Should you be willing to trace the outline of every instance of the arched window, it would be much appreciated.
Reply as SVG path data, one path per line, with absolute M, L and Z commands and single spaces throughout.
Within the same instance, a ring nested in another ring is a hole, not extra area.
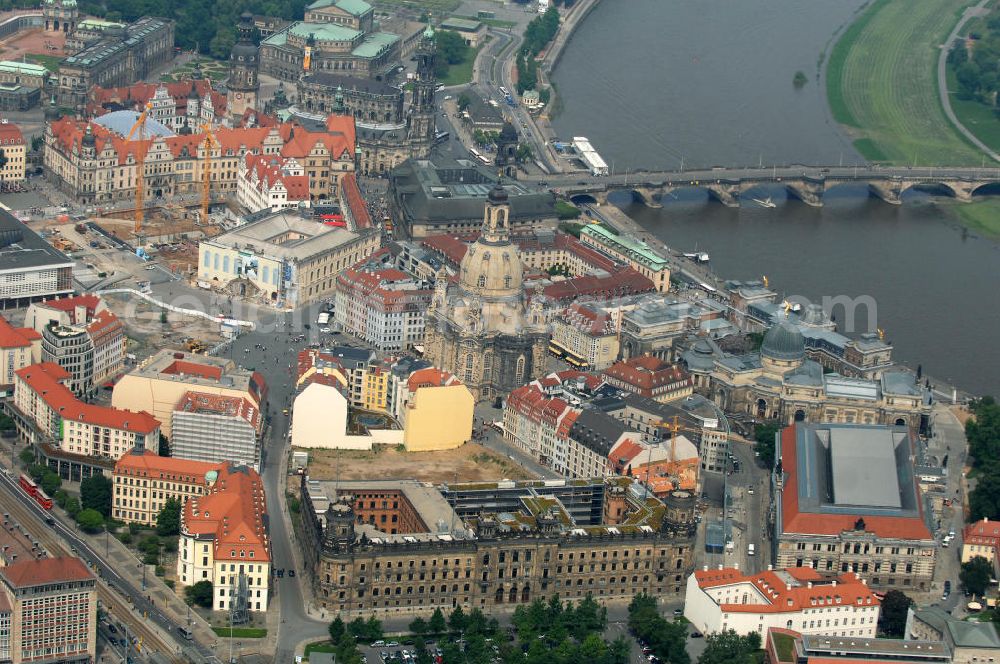
M 511 286 L 512 280 L 512 276 L 508 275 L 504 277 L 504 284 L 505 288 L 510 288 Z
M 474 359 L 472 353 L 467 353 L 465 359 L 465 365 L 464 370 L 465 376 L 464 378 L 465 382 L 471 382 L 473 379 L 473 365 Z
M 515 382 L 519 385 L 524 382 L 525 366 L 525 358 L 523 355 L 518 357 L 516 364 L 515 377 Z
M 486 279 L 485 275 L 480 275 L 478 279 L 477 285 L 481 288 L 486 286 Z

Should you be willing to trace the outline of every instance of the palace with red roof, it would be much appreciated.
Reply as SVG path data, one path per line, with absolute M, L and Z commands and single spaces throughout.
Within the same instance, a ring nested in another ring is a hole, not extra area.
M 683 615 L 699 631 L 709 634 L 731 629 L 742 635 L 756 632 L 764 639 L 770 627 L 794 629 L 803 634 L 822 634 L 871 638 L 876 635 L 880 606 L 878 597 L 860 576 L 852 572 L 824 576 L 812 568 L 769 569 L 757 574 L 746 574 L 735 568 L 705 569 L 696 571 L 688 578 Z
M 65 117 L 50 122 L 46 128 L 43 155 L 45 167 L 58 181 L 63 191 L 85 205 L 133 200 L 135 193 L 137 160 L 143 159 L 147 170 L 156 169 L 158 186 L 147 185 L 147 196 L 201 193 L 208 144 L 206 134 L 200 127 L 189 133 L 174 134 L 167 129 L 164 135 L 129 141 L 123 135 L 96 122 Z M 209 153 L 213 193 L 223 195 L 237 192 L 237 175 L 247 154 L 275 155 L 285 159 L 293 158 L 303 167 L 303 175 L 308 178 L 309 199 L 334 198 L 338 195 L 340 179 L 354 170 L 356 132 L 353 117 L 330 115 L 320 130 L 311 131 L 292 123 L 263 126 L 219 127 L 213 130 L 215 141 Z M 81 176 L 83 170 L 89 173 L 85 189 Z
M 782 567 L 809 567 L 828 573 L 852 571 L 862 575 L 873 587 L 921 590 L 930 589 L 938 547 L 930 528 L 922 497 L 913 469 L 914 442 L 907 428 L 868 424 L 812 424 L 798 422 L 777 434 L 776 515 L 776 565 Z

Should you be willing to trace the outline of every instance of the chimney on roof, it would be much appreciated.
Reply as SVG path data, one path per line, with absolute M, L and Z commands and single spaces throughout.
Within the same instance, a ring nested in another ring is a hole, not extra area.
M 707 564 L 703 566 L 703 571 L 708 571 L 708 566 Z
M 773 571 L 773 566 L 772 564 L 768 564 L 767 566 L 767 570 L 769 571 Z
M 835 578 L 832 582 L 832 586 L 836 587 L 837 583 L 837 581 Z
M 810 581 L 808 582 L 807 583 L 807 588 L 811 589 L 813 586 L 812 582 Z

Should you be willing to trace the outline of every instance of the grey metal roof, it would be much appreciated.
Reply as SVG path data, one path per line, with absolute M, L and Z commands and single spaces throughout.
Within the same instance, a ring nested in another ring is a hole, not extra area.
M 883 428 L 873 429 L 840 428 L 829 430 L 834 502 L 839 505 L 863 505 L 896 508 L 901 507 L 900 488 L 896 476 L 895 447 L 892 430 Z
M 37 234 L 7 211 L 0 209 L 0 270 L 8 271 L 48 266 L 73 266 L 73 261 L 47 243 Z
M 320 71 L 303 76 L 303 83 L 319 85 L 334 88 L 341 87 L 345 90 L 354 90 L 383 95 L 403 94 L 398 88 L 384 82 L 372 79 L 349 76 Z
M 802 358 L 805 354 L 805 341 L 801 332 L 789 322 L 781 321 L 768 330 L 764 338 L 760 351 L 763 356 L 783 360 L 793 360 Z
M 828 514 L 871 515 L 906 518 L 920 517 L 919 496 L 913 470 L 909 434 L 905 429 L 878 425 L 844 424 L 817 424 L 797 423 L 795 461 L 796 465 L 799 512 Z
M 409 160 L 392 170 L 390 177 L 390 196 L 398 201 L 408 219 L 420 223 L 446 223 L 458 221 L 482 221 L 487 195 L 496 183 L 497 177 L 490 169 L 478 166 L 469 161 L 436 156 L 433 160 Z M 508 196 L 512 222 L 555 218 L 555 198 L 550 192 L 528 187 L 516 181 L 504 180 L 503 186 Z
M 122 136 L 127 136 L 138 119 L 140 113 L 130 110 L 120 110 L 107 113 L 95 119 L 94 122 Z M 166 136 L 174 136 L 175 132 L 155 119 L 147 118 L 145 124 L 144 134 L 141 138 L 148 138 Z
M 602 412 L 592 409 L 584 409 L 577 418 L 569 432 L 570 437 L 586 447 L 603 456 L 607 456 L 613 445 L 627 429 L 622 422 Z

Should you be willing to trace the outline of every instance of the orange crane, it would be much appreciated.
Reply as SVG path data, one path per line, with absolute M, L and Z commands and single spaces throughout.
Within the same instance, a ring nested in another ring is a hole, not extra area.
M 218 141 L 215 137 L 211 127 L 208 123 L 202 123 L 202 130 L 205 134 L 204 147 L 205 145 L 204 161 L 202 171 L 203 183 L 201 213 L 202 218 L 200 223 L 208 223 L 208 218 L 210 199 L 211 177 L 211 152 L 214 147 L 219 147 Z
M 134 232 L 137 234 L 141 232 L 144 219 L 144 195 L 145 191 L 144 174 L 145 151 L 137 150 L 135 154 L 137 175 L 136 179 L 135 202 L 135 221 Z M 141 141 L 146 139 L 146 121 L 152 104 L 148 102 L 127 135 L 126 141 L 136 140 Z

